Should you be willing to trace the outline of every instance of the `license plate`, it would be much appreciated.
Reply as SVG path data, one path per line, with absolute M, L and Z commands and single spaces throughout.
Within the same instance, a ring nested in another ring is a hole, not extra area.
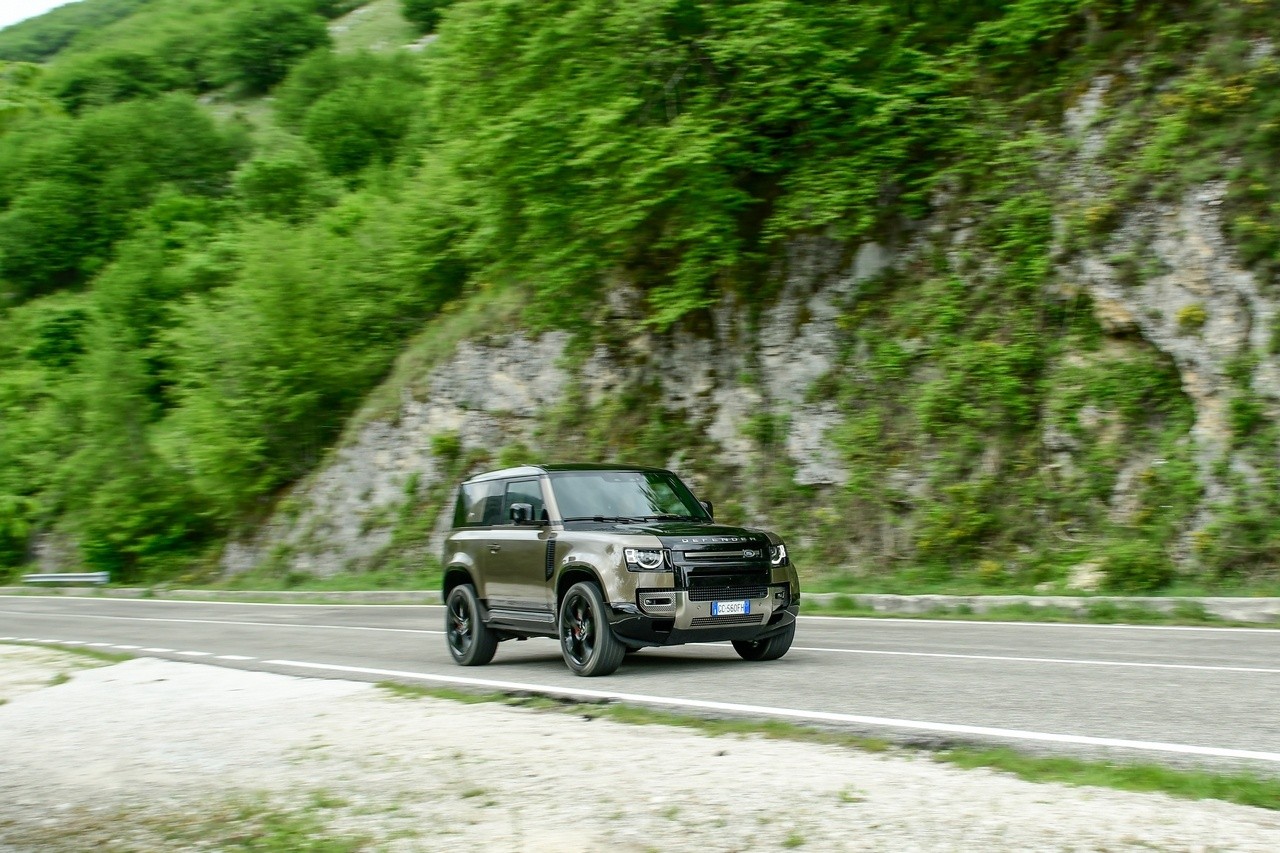
M 750 615 L 750 601 L 746 600 L 740 601 L 713 601 L 711 604 L 711 612 L 712 616 L 742 615 Z

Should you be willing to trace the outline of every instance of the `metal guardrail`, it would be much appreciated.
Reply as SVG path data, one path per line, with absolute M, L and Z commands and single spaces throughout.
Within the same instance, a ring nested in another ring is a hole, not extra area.
M 27 574 L 22 576 L 23 583 L 64 583 L 71 584 L 76 583 L 105 584 L 110 582 L 110 572 L 103 571 L 101 572 L 73 573 L 57 573 Z

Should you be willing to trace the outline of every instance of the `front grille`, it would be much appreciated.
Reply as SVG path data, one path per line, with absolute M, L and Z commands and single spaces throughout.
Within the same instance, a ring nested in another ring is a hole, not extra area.
M 702 551 L 698 552 L 690 551 L 683 552 L 686 560 L 692 561 L 707 560 L 734 561 L 746 559 L 751 560 L 758 560 L 762 558 L 763 552 L 762 548 L 749 549 L 751 554 L 746 554 L 744 550 L 708 551 Z
M 697 587 L 689 589 L 688 596 L 691 601 L 734 600 L 765 598 L 768 593 L 767 586 L 761 585 L 714 587 Z
M 757 625 L 761 624 L 762 615 L 746 615 L 707 617 L 696 617 L 691 620 L 691 627 L 728 626 Z

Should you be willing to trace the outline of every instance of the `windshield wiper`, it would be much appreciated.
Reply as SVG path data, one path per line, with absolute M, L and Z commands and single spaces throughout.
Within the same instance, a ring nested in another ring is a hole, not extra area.
M 571 517 L 562 519 L 564 522 L 587 521 L 591 521 L 601 523 L 635 523 L 638 519 L 628 517 L 595 515 L 587 517 Z
M 702 522 L 706 520 L 690 515 L 666 514 L 658 515 L 645 516 L 640 520 L 647 521 L 663 521 L 672 520 Z

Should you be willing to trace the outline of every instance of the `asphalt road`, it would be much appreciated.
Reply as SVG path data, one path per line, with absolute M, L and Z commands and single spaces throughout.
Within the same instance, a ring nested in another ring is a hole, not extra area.
M 637 702 L 684 712 L 781 718 L 912 743 L 1007 745 L 1030 751 L 1223 768 L 1247 768 L 1280 777 L 1280 630 L 997 623 L 803 617 L 791 652 L 779 662 L 742 662 L 727 643 L 642 650 L 608 678 L 582 679 L 568 673 L 553 639 L 503 643 L 492 665 L 464 669 L 453 664 L 444 645 L 440 606 L 280 605 L 18 596 L 0 598 L 0 641 L 36 641 L 81 644 L 165 658 L 310 676 L 436 684 Z

